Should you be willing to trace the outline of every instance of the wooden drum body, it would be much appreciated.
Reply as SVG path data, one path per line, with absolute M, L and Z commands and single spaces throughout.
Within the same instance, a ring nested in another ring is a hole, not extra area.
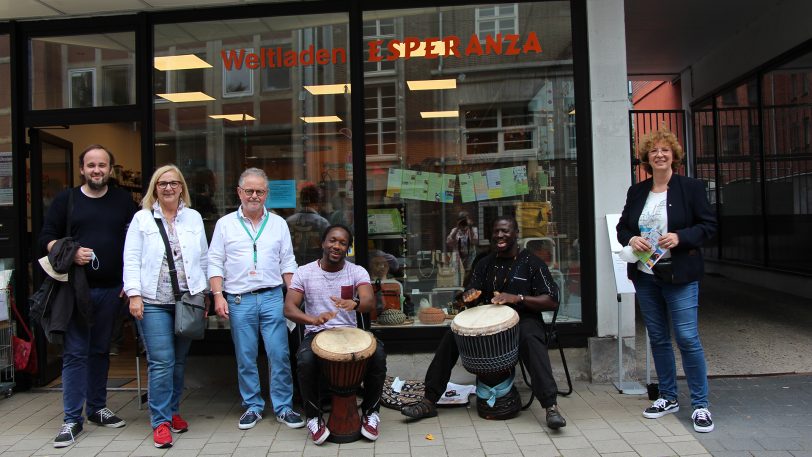
M 512 308 L 502 305 L 482 305 L 461 312 L 453 320 L 451 326 L 459 351 L 463 366 L 470 372 L 477 375 L 477 382 L 486 386 L 493 387 L 513 377 L 515 365 L 518 361 L 519 337 L 519 316 Z M 520 410 L 521 402 L 516 389 L 513 385 L 507 394 L 498 398 L 493 406 L 489 406 L 482 398 L 478 398 L 477 407 L 480 416 L 487 419 L 508 419 L 516 416 Z
M 328 382 L 332 393 L 332 410 L 327 424 L 330 434 L 329 441 L 340 443 L 356 441 L 361 437 L 360 430 L 361 424 L 356 401 L 356 392 L 363 381 L 368 360 L 375 352 L 377 344 L 376 339 L 368 332 L 355 328 L 337 328 L 322 331 L 312 340 L 312 350 L 319 359 L 323 374 Z

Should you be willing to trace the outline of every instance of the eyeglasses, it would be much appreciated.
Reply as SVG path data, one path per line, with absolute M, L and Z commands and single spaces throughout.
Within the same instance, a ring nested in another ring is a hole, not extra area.
M 267 191 L 267 190 L 246 189 L 241 187 L 237 187 L 248 196 L 253 196 L 255 195 L 260 198 L 266 195 Z
M 667 155 L 672 153 L 671 149 L 667 147 L 663 148 L 654 148 L 647 152 L 651 156 L 657 156 L 658 154 Z
M 177 181 L 159 181 L 156 186 L 160 189 L 165 189 L 168 187 L 174 190 L 181 186 L 181 182 Z

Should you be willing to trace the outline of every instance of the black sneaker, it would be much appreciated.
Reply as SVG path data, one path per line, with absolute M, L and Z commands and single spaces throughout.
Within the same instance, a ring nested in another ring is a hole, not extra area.
M 252 429 L 262 418 L 261 414 L 248 410 L 241 416 L 239 421 L 238 428 L 242 430 Z
M 97 425 L 112 428 L 119 428 L 125 426 L 126 422 L 122 419 L 118 417 L 108 408 L 104 408 L 88 416 L 88 421 Z
M 668 400 L 661 398 L 659 398 L 648 408 L 643 413 L 643 417 L 651 419 L 659 418 L 671 413 L 675 413 L 679 411 L 679 403 L 675 400 Z
M 700 407 L 693 410 L 692 417 L 693 426 L 695 431 L 705 433 L 710 432 L 714 430 L 714 425 L 711 416 L 711 414 L 707 408 Z
M 566 426 L 566 421 L 560 413 L 556 405 L 554 405 L 546 409 L 546 420 L 547 426 L 551 429 L 556 430 Z
M 291 409 L 287 409 L 281 414 L 276 416 L 278 422 L 282 423 L 286 425 L 290 428 L 300 428 L 305 426 L 305 421 L 300 414 Z
M 63 423 L 58 434 L 53 441 L 53 446 L 56 448 L 61 448 L 66 447 L 74 443 L 76 437 L 82 430 L 82 423 Z

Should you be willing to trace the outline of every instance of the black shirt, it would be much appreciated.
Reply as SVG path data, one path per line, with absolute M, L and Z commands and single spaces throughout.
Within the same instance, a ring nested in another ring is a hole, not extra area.
M 89 264 L 84 266 L 90 288 L 120 287 L 122 283 L 123 261 L 123 251 L 127 228 L 135 213 L 137 208 L 129 193 L 117 187 L 110 186 L 104 196 L 97 198 L 88 197 L 78 187 L 63 191 L 55 197 L 46 215 L 39 241 L 41 249 L 47 253 L 47 243 L 66 236 L 68 196 L 73 191 L 73 210 L 71 216 L 71 237 L 83 247 L 92 248 L 98 260 L 98 271 Z
M 476 265 L 470 280 L 468 289 L 477 289 L 483 292 L 478 299 L 478 303 L 490 303 L 495 291 L 504 292 L 516 295 L 533 296 L 548 295 L 558 303 L 559 288 L 553 279 L 547 266 L 544 261 L 523 248 L 515 257 L 498 257 L 494 254 L 490 254 L 479 261 Z M 521 306 L 520 314 L 533 314 Z

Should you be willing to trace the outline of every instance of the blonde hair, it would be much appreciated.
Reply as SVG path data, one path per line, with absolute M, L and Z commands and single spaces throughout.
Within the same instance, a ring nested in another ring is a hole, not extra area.
M 643 168 L 650 174 L 654 171 L 649 163 L 648 156 L 649 151 L 653 149 L 656 144 L 663 142 L 667 143 L 673 152 L 673 158 L 671 166 L 672 170 L 676 172 L 682 164 L 684 157 L 684 151 L 676 136 L 666 128 L 662 128 L 652 132 L 645 136 L 639 145 L 637 154 Z
M 173 164 L 167 164 L 157 169 L 153 174 L 150 180 L 147 190 L 141 203 L 141 208 L 151 210 L 153 205 L 157 200 L 157 183 L 159 178 L 167 172 L 172 171 L 176 173 L 181 184 L 181 190 L 180 199 L 184 202 L 185 206 L 191 208 L 191 200 L 187 184 L 183 175 L 179 168 Z

